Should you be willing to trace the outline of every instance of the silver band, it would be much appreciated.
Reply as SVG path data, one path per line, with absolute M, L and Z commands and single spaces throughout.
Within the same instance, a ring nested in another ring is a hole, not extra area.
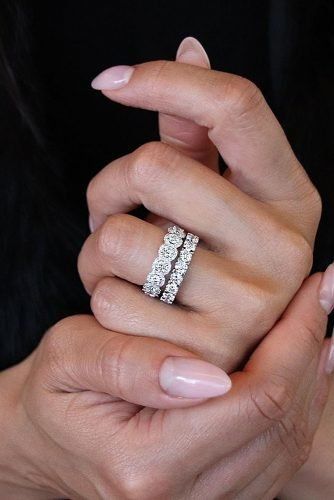
M 143 286 L 142 289 L 144 293 L 152 297 L 158 297 L 161 292 L 161 287 L 165 285 L 166 276 L 170 271 L 172 267 L 172 263 L 178 255 L 179 249 L 183 243 L 185 236 L 185 231 L 181 228 L 177 226 L 168 227 L 168 231 L 164 237 L 164 243 L 160 246 L 157 257 L 153 262 L 151 271 L 147 276 L 146 281 Z
M 197 247 L 199 241 L 199 237 L 191 233 L 187 233 L 187 235 L 182 248 L 179 254 L 179 256 L 172 271 L 167 284 L 160 298 L 160 300 L 171 305 L 175 299 L 181 284 L 185 276 L 188 269 L 194 253 Z

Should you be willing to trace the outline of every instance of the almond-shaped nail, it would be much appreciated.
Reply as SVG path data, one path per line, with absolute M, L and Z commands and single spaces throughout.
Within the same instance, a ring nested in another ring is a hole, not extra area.
M 232 385 L 231 380 L 225 372 L 216 366 L 204 361 L 191 358 L 173 357 L 169 357 L 163 363 L 160 370 L 160 384 L 163 390 L 169 395 L 175 397 L 180 397 L 192 399 L 199 399 L 210 398 L 220 396 L 229 391 Z
M 91 84 L 92 88 L 98 90 L 112 90 L 121 88 L 125 86 L 129 82 L 134 71 L 134 68 L 130 66 L 118 65 L 107 69 L 94 78 Z
M 181 42 L 177 51 L 176 58 L 177 61 L 204 67 L 210 68 L 210 61 L 208 56 L 204 48 L 200 42 L 196 38 L 192 37 L 187 37 Z
M 334 264 L 331 264 L 326 270 L 324 274 L 320 285 L 319 298 L 320 303 L 323 309 L 329 314 L 333 311 L 334 307 Z

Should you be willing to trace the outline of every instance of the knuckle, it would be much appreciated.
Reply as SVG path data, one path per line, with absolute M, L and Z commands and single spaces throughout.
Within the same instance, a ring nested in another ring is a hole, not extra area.
M 102 343 L 97 352 L 95 359 L 96 367 L 96 372 L 101 374 L 101 378 L 105 383 L 105 384 L 113 387 L 113 395 L 126 400 L 128 395 L 136 381 L 135 373 L 129 377 L 129 372 L 127 368 L 128 360 L 132 358 L 134 349 L 136 349 L 133 338 L 131 336 L 116 334 L 109 337 Z
M 290 262 L 290 264 L 297 272 L 302 274 L 303 277 L 309 273 L 312 266 L 313 260 L 313 250 L 310 244 L 302 234 L 298 232 L 291 230 L 287 230 L 286 234 L 285 243 L 285 256 L 286 262 Z
M 127 247 L 129 240 L 129 235 L 132 226 L 130 217 L 125 214 L 118 214 L 109 217 L 99 229 L 96 242 L 98 254 L 99 255 L 110 257 L 114 260 L 116 260 L 123 256 L 124 251 Z
M 174 63 L 172 61 L 164 60 L 156 60 L 151 66 L 151 72 L 149 82 L 149 95 L 153 95 L 158 99 L 161 95 L 162 100 L 164 97 L 163 93 L 166 85 L 166 78 L 171 69 L 173 73 L 173 67 Z
M 110 297 L 110 291 L 109 282 L 108 278 L 104 278 L 98 283 L 93 292 L 91 298 L 90 303 L 92 311 L 95 315 L 99 315 L 109 311 L 109 307 L 110 301 L 108 300 Z
M 270 421 L 277 422 L 282 422 L 290 409 L 293 402 L 293 396 L 291 392 L 289 383 L 284 377 L 275 377 L 271 376 L 271 379 L 266 382 L 262 388 L 258 388 L 253 392 L 251 390 L 251 400 L 257 412 L 261 414 L 262 417 Z
M 49 329 L 44 336 L 41 343 L 40 356 L 40 369 L 45 372 L 45 377 L 41 377 L 41 379 L 51 380 L 58 379 L 58 374 L 63 372 L 68 369 L 67 364 L 67 355 L 70 343 L 73 341 L 73 333 L 77 328 L 77 316 L 73 316 L 61 320 Z
M 226 94 L 224 98 L 224 108 L 227 104 L 230 113 L 232 114 L 234 118 L 244 118 L 260 109 L 265 103 L 264 97 L 258 87 L 251 81 L 236 75 L 232 75 L 226 89 Z
M 67 366 L 69 348 L 73 346 L 76 341 L 77 336 L 81 334 L 86 333 L 88 328 L 93 320 L 92 316 L 86 315 L 76 315 L 62 319 L 50 328 L 43 337 L 39 349 L 43 364 L 48 374 L 56 373 L 59 368 L 63 372 L 71 367 Z
M 313 205 L 314 215 L 317 222 L 320 220 L 322 212 L 323 206 L 322 199 L 320 194 L 317 189 L 313 186 L 314 187 L 313 194 Z
M 86 198 L 89 211 L 91 211 L 94 206 L 98 205 L 99 200 L 96 177 L 95 177 L 90 180 L 86 192 Z
M 150 500 L 171 498 L 170 495 L 168 483 L 160 474 L 155 473 L 153 474 L 145 470 L 136 470 L 133 472 L 128 472 L 126 477 L 123 478 L 121 490 L 123 494 L 122 498 L 129 500 Z
M 313 250 L 312 245 L 298 229 L 288 224 L 275 216 L 273 217 L 267 217 L 263 224 L 264 234 L 267 235 L 267 247 L 274 260 L 274 264 L 283 279 L 287 279 L 296 282 L 296 277 L 301 278 L 305 278 L 310 272 L 313 262 Z
M 298 338 L 304 339 L 304 342 L 309 346 L 311 350 L 318 350 L 322 344 L 325 333 L 325 329 L 324 318 L 319 315 L 309 315 L 308 319 L 303 324 L 299 324 L 295 327 L 299 334 Z
M 296 461 L 295 466 L 296 464 L 296 470 L 297 470 L 305 464 L 308 460 L 310 456 L 312 448 L 312 441 L 313 440 L 309 439 L 303 445 L 300 449 L 298 455 L 297 453 Z
M 69 339 L 70 331 L 71 333 L 72 318 L 65 318 L 54 325 L 47 331 L 42 340 L 43 350 L 44 355 L 48 358 L 56 358 L 59 353 L 63 352 Z
M 248 319 L 247 324 L 247 331 L 251 336 L 254 341 L 254 326 L 257 331 L 267 331 L 269 325 L 272 321 L 272 311 L 278 307 L 278 295 L 273 286 L 263 282 L 254 282 L 241 283 L 241 293 L 243 297 L 244 308 L 244 312 Z
M 280 421 L 276 428 L 273 430 L 277 433 L 278 438 L 286 452 L 291 464 L 296 470 L 302 466 L 307 460 L 310 454 L 312 446 L 312 438 L 309 431 L 308 419 L 306 417 L 305 413 L 297 406 L 284 420 Z
M 145 191 L 152 188 L 152 185 L 156 184 L 159 180 L 161 176 L 172 163 L 176 155 L 176 151 L 172 149 L 169 145 L 159 142 L 150 142 L 137 149 L 133 154 L 133 160 L 129 166 L 128 176 L 130 176 L 129 182 L 135 186 L 140 191 Z
M 96 316 L 100 319 L 110 315 L 114 309 L 114 300 L 117 299 L 117 294 L 114 294 L 112 284 L 113 282 L 112 278 L 102 278 L 97 285 L 94 290 L 91 297 L 91 308 L 95 316 Z

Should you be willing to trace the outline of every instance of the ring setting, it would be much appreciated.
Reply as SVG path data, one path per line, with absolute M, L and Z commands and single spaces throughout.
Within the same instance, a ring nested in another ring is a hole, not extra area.
M 185 230 L 177 226 L 171 226 L 165 235 L 163 244 L 159 248 L 157 257 L 153 262 L 151 271 L 148 274 L 142 289 L 145 294 L 155 298 L 160 296 L 160 300 L 171 305 L 174 301 L 185 276 L 199 241 L 199 237 L 191 233 L 186 234 Z M 162 290 L 165 284 L 164 290 Z

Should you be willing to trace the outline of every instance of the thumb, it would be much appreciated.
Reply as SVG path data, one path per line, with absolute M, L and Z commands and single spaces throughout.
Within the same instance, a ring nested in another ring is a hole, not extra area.
M 160 136 L 162 141 L 169 144 L 189 156 L 206 165 L 216 171 L 218 171 L 218 156 L 216 148 L 210 140 L 208 136 L 208 129 L 200 126 L 189 120 L 161 113 L 159 115 L 159 124 Z M 178 49 L 176 57 L 177 62 L 189 64 L 206 68 L 210 68 L 210 61 L 204 49 L 198 40 L 191 37 L 186 37 L 181 43 Z
M 76 316 L 62 321 L 50 330 L 44 339 L 44 353 L 47 353 L 46 365 L 48 379 L 54 388 L 70 392 L 81 390 L 88 390 L 106 393 L 134 404 L 160 409 L 181 408 L 195 405 L 206 399 L 223 395 L 231 388 L 231 380 L 223 370 L 194 356 L 192 353 L 164 341 L 115 333 L 105 329 L 91 316 Z

